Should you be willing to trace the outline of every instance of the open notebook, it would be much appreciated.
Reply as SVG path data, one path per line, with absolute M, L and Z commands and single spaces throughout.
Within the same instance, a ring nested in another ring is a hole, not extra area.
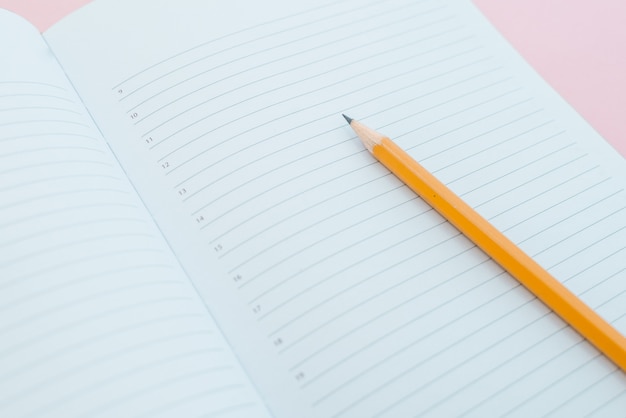
M 624 334 L 626 323 L 626 163 L 521 60 L 468 1 L 415 0 L 304 2 L 97 0 L 40 35 L 24 21 L 6 12 L 0 13 L 0 410 L 4 417 L 292 417 L 535 416 L 582 416 L 623 417 L 626 410 L 626 376 L 581 338 L 370 157 L 341 116 L 343 111 L 391 137 Z

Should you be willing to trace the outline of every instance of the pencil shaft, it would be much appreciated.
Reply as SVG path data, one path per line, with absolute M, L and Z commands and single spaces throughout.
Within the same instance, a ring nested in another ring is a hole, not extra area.
M 623 370 L 626 371 L 626 338 L 505 236 L 393 142 L 389 139 L 369 132 L 370 137 L 363 139 L 374 156 L 445 218 L 558 315 Z M 363 125 L 358 124 L 355 130 L 362 138 Z M 372 134 L 375 142 L 372 145 Z

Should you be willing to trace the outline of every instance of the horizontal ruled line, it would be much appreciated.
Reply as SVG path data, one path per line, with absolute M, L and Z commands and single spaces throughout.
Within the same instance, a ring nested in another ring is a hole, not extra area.
M 52 228 L 38 230 L 36 233 L 33 233 L 14 238 L 9 241 L 0 242 L 0 248 L 34 239 L 53 233 L 75 228 L 82 228 L 88 225 L 97 225 L 122 222 L 127 223 L 146 223 L 146 221 L 138 218 L 102 218 L 98 219 L 93 219 L 88 221 L 67 223 L 56 226 Z
M 6 228 L 11 226 L 15 226 L 21 223 L 28 222 L 34 219 L 40 219 L 57 214 L 83 210 L 83 209 L 100 208 L 116 208 L 137 209 L 136 205 L 105 202 L 99 202 L 101 203 L 96 203 L 84 205 L 79 205 L 69 206 L 57 209 L 51 211 L 39 212 L 38 213 L 17 219 L 11 221 L 0 225 L 0 229 Z
M 259 145 L 278 136 L 294 130 L 290 129 L 260 140 L 236 151 L 214 162 L 208 166 L 186 178 L 178 183 L 175 187 L 179 187 L 199 174 L 228 159 L 231 158 L 244 151 Z M 256 126 L 220 142 L 221 143 L 215 145 L 196 154 L 191 158 L 178 165 L 175 169 L 177 169 L 181 166 L 190 162 L 204 154 L 246 133 L 263 126 L 262 124 Z M 435 90 L 412 98 L 410 101 L 417 100 L 427 96 L 485 75 L 498 69 L 489 70 Z M 430 78 L 411 83 L 408 87 L 415 86 L 439 77 L 446 75 L 482 61 L 483 59 L 473 62 L 462 67 L 458 67 L 448 72 L 442 73 Z M 384 94 L 374 97 L 359 103 L 361 105 L 375 101 L 381 98 L 403 90 L 405 88 L 388 91 Z M 318 106 L 323 103 L 325 103 L 354 92 L 353 91 L 343 95 L 335 97 L 324 102 L 316 104 L 307 108 L 298 110 L 292 114 L 298 113 L 311 108 Z M 277 151 L 278 152 L 290 147 L 304 143 L 316 137 L 314 136 L 300 141 L 296 144 L 292 144 Z M 206 133 L 201 136 L 195 138 L 183 145 L 177 148 L 176 151 L 180 150 L 192 142 L 201 138 L 209 133 Z M 284 114 L 277 118 L 269 121 L 265 121 L 264 125 L 275 122 L 288 116 L 291 114 Z M 334 116 L 334 114 L 327 114 L 308 123 L 310 123 Z M 247 114 L 243 117 L 249 116 L 268 107 Z M 467 94 L 456 97 L 451 100 L 455 100 L 466 96 Z M 448 103 L 448 101 L 432 107 L 434 108 L 440 105 Z M 239 120 L 239 118 L 230 121 L 226 124 Z M 381 83 L 376 82 L 368 87 Z M 311 92 L 315 92 L 324 88 L 321 88 Z M 296 129 L 302 127 L 303 125 L 296 127 Z M 175 170 L 168 171 L 168 174 Z M 286 102 L 293 98 L 283 101 Z M 473 91 L 468 94 L 475 93 Z M 406 75 L 404 73 L 399 75 Z M 425 67 L 423 66 L 417 69 Z M 406 73 L 414 71 L 412 70 Z M 338 127 L 337 129 L 343 128 Z M 219 129 L 219 127 L 214 129 Z M 310 92 L 305 93 L 309 94 Z
M 278 354 L 283 354 L 299 344 L 310 336 L 353 311 L 368 304 L 368 303 L 405 284 L 465 253 L 476 249 L 474 245 L 451 256 L 444 260 L 418 272 L 405 279 L 386 288 L 377 294 L 359 302 L 306 333 L 281 350 Z M 483 260 L 461 273 L 443 280 L 439 282 L 434 286 L 424 290 L 399 303 L 394 304 L 392 308 L 388 309 L 374 318 L 354 328 L 332 341 L 326 344 L 304 358 L 299 359 L 298 363 L 291 366 L 290 371 L 294 370 L 340 341 L 368 326 L 374 321 L 393 312 L 451 281 L 470 270 L 487 262 L 489 260 Z M 403 259 L 385 268 L 334 294 L 285 323 L 271 333 L 270 337 L 295 323 L 303 317 L 315 311 L 327 303 L 363 284 L 394 268 L 449 242 L 458 236 L 454 236 L 424 250 Z M 295 297 L 305 294 L 304 290 Z
M 364 219 L 351 224 L 324 237 L 312 243 L 308 243 L 307 246 L 288 255 L 277 262 L 278 265 L 312 247 L 322 242 L 326 239 L 331 238 L 381 215 L 406 204 L 414 201 L 417 197 L 413 197 L 392 207 L 387 208 L 371 215 Z M 338 249 L 331 255 L 333 256 L 365 241 L 375 235 L 379 234 L 411 220 L 416 219 L 429 210 L 419 213 L 401 221 L 385 229 L 356 242 L 352 243 L 349 247 Z M 404 187 L 400 186 L 368 199 L 353 206 L 342 210 L 330 216 L 307 227 L 306 229 L 313 228 L 326 220 L 346 212 L 372 200 L 377 199 L 386 194 Z M 293 277 L 293 276 L 268 289 L 250 301 L 249 304 L 255 303 L 258 299 L 273 291 L 281 285 L 285 283 Z M 276 305 L 274 309 L 269 311 L 260 317 L 260 321 L 277 309 L 283 306 L 287 301 Z M 274 268 L 275 265 L 265 269 L 250 280 L 255 278 Z M 245 282 L 238 288 L 242 288 L 250 282 Z M 307 270 L 311 267 L 306 267 L 303 271 Z M 232 271 L 240 267 L 239 266 Z
M 375 339 L 355 350 L 348 356 L 345 357 L 329 366 L 302 385 L 303 388 L 312 384 L 331 371 L 355 356 L 371 347 L 422 318 L 451 303 L 464 296 L 470 292 L 496 279 L 506 273 L 502 272 L 491 277 L 487 280 L 443 303 L 417 316 L 412 318 L 400 325 L 393 328 Z M 460 318 L 454 318 L 438 328 L 413 340 L 399 349 L 349 378 L 329 391 L 326 395 L 318 398 L 313 405 L 317 406 L 335 393 L 382 364 L 420 342 L 438 332 L 454 322 Z M 516 283 L 511 287 L 496 295 L 489 300 L 474 307 L 462 315 L 467 315 L 475 312 L 504 295 L 516 290 L 520 285 Z M 493 320 L 483 325 L 481 329 L 486 327 L 502 319 L 502 317 Z M 506 313 L 511 313 L 525 305 L 532 302 L 532 299 Z
M 341 83 L 347 80 L 338 81 L 297 95 L 284 100 L 275 102 L 265 107 L 253 111 L 218 126 L 204 133 L 199 137 L 192 139 L 192 142 L 218 130 L 240 119 L 249 117 L 259 112 L 280 104 L 317 92 Z M 388 63 L 377 67 L 369 68 L 357 74 L 351 75 L 350 79 L 368 74 L 378 70 L 386 68 L 392 64 L 397 64 L 421 56 L 434 52 L 437 52 L 446 47 L 453 46 L 471 39 L 471 37 L 466 37 L 435 48 L 405 57 L 392 63 Z M 403 73 L 389 77 L 384 80 L 376 81 L 366 87 L 371 87 L 387 81 L 394 78 L 453 59 L 466 54 L 477 51 L 481 47 L 477 47 L 463 51 L 452 56 L 407 70 Z M 223 111 L 241 104 L 249 99 L 245 99 L 210 114 L 203 116 L 162 139 L 157 143 L 152 145 L 150 149 L 153 149 L 187 129 Z M 263 124 L 254 126 L 236 135 L 222 140 L 220 144 L 226 143 L 242 135 L 260 127 L 284 118 L 286 114 L 271 120 L 264 121 Z M 389 95 L 399 90 L 395 90 L 378 97 Z M 310 108 L 317 106 L 320 103 L 307 107 Z M 417 81 L 415 85 L 423 83 L 421 81 Z M 149 135 L 149 132 L 144 134 L 144 137 Z M 258 97 L 263 96 L 260 93 Z M 280 134 L 288 132 L 289 131 L 285 131 Z
M 593 189 L 609 180 L 605 179 L 594 184 L 579 192 L 574 193 L 554 204 L 540 211 L 529 216 L 504 230 L 506 232 L 521 225 L 537 216 L 541 215 L 547 211 L 563 204 L 583 193 Z M 523 243 L 560 224 L 585 211 L 603 202 L 619 193 L 618 191 L 602 198 L 566 217 L 549 226 L 549 227 L 539 231 L 529 236 L 518 242 L 518 245 Z
M 138 265 L 131 265 L 126 267 L 100 271 L 86 276 L 82 275 L 47 287 L 39 287 L 32 292 L 23 295 L 19 298 L 4 303 L 0 307 L 0 312 L 5 311 L 33 300 L 39 297 L 50 294 L 69 288 L 78 284 L 85 284 L 92 281 L 101 279 L 108 276 L 115 277 L 119 277 L 125 273 L 149 270 L 167 270 L 171 271 L 174 268 L 170 265 L 164 264 L 140 264 Z
M 54 95 L 42 94 L 20 93 L 16 93 L 14 94 L 0 94 L 0 99 L 6 98 L 25 97 L 34 97 L 47 98 L 51 98 L 71 103 L 74 103 L 74 101 L 68 98 Z
M 276 203 L 265 209 L 255 212 L 255 214 L 245 219 L 221 234 L 211 242 L 215 242 L 239 228 L 243 225 L 248 223 L 257 217 L 287 202 L 320 187 L 330 184 L 346 176 L 378 164 L 377 162 L 370 162 L 346 173 L 342 173 L 337 176 L 306 189 L 298 191 L 295 195 L 292 195 Z M 202 230 L 208 226 L 208 224 L 201 227 Z
M 218 68 L 229 65 L 247 58 L 257 55 L 288 45 L 326 33 L 333 30 L 360 23 L 367 20 L 380 18 L 381 14 L 354 20 L 349 23 L 344 22 L 336 27 L 306 35 L 303 37 L 293 39 L 264 49 L 256 50 L 254 52 L 220 64 L 206 71 L 207 72 L 212 71 Z M 181 69 L 189 66 L 225 51 L 228 51 L 248 43 L 248 41 L 236 45 L 227 47 L 217 52 L 171 71 L 160 76 L 156 79 L 132 91 L 124 96 L 121 100 L 130 96 L 151 84 L 155 81 L 165 77 Z M 329 17 L 325 17 L 306 23 L 306 25 L 312 25 L 315 23 L 325 21 Z M 177 86 L 189 80 L 184 80 L 162 91 L 161 93 Z M 377 4 L 376 1 L 362 6 L 362 10 L 371 5 Z M 417 4 L 413 2 L 405 5 L 404 7 L 409 7 Z M 287 30 L 281 30 L 276 34 L 287 32 Z M 301 25 L 297 25 L 294 29 L 303 27 Z M 394 11 L 384 13 L 382 14 L 393 13 Z M 444 9 L 440 7 L 434 10 Z M 256 40 L 265 38 L 261 37 Z M 273 35 L 268 35 L 268 37 Z
M 161 298 L 142 301 L 92 314 L 91 316 L 81 318 L 53 329 L 46 329 L 44 332 L 30 338 L 7 347 L 0 354 L 4 356 L 12 355 L 24 348 L 41 342 L 50 337 L 88 323 L 98 318 L 102 318 L 156 304 L 165 303 L 189 301 L 191 297 L 171 297 L 167 298 Z M 139 328 L 146 325 L 171 320 L 177 317 L 199 316 L 201 314 L 181 314 L 151 319 L 143 322 L 129 325 L 126 324 L 118 329 L 92 337 L 85 339 L 52 353 L 47 352 L 45 357 L 33 360 L 28 367 L 30 367 L 34 364 L 39 364 L 48 360 L 59 354 L 67 352 L 71 346 L 78 347 L 86 345 L 105 338 L 110 335 L 113 335 Z M 5 379 L 7 375 L 3 374 L 0 379 Z M 11 376 L 16 375 L 12 372 Z
M 92 256 L 85 256 L 65 261 L 65 262 L 49 266 L 45 268 L 8 280 L 3 281 L 0 277 L 0 290 L 6 289 L 19 283 L 23 283 L 28 280 L 32 280 L 42 275 L 75 265 L 119 255 L 129 256 L 135 253 L 163 253 L 162 249 L 150 248 L 129 248 L 116 251 L 104 252 L 96 254 Z
M 259 63 L 253 67 L 229 75 L 213 81 L 207 84 L 205 83 L 197 89 L 176 98 L 162 105 L 143 117 L 135 123 L 137 125 L 167 107 L 212 86 L 250 71 L 255 70 L 262 66 L 277 62 L 321 48 L 330 44 L 347 40 L 354 37 L 360 36 L 361 34 L 350 35 L 350 36 L 335 40 L 331 43 L 317 46 L 308 49 L 299 51 L 297 54 L 279 58 L 265 63 Z M 339 57 L 348 52 L 356 50 L 381 41 L 379 39 L 368 44 L 355 46 L 329 56 L 324 57 L 314 61 L 266 76 L 256 80 L 242 84 L 235 88 L 226 91 L 212 97 L 174 116 L 163 123 L 149 129 L 156 129 L 177 118 L 183 114 L 218 98 L 225 96 L 243 88 L 248 87 L 262 81 L 286 74 L 295 70 L 305 68 L 313 64 L 324 61 L 334 57 Z M 369 58 L 363 58 L 331 69 L 297 81 L 293 83 L 284 84 L 280 86 L 256 95 L 248 97 L 243 101 L 237 104 L 240 104 L 274 91 L 312 79 L 321 75 L 330 73 L 345 66 L 352 65 L 365 60 Z M 454 29 L 434 35 L 391 48 L 385 51 L 386 54 L 448 33 L 454 31 Z M 447 18 L 439 21 L 433 22 L 415 27 L 410 30 L 384 38 L 382 40 L 387 40 L 406 35 L 414 31 L 418 31 L 433 24 L 451 19 Z M 174 88 L 196 77 L 194 76 L 167 88 L 167 90 Z M 135 110 L 148 101 L 156 97 L 159 93 L 135 106 L 131 111 Z M 383 28 L 387 27 L 387 24 L 373 29 Z M 199 74 L 202 75 L 216 68 L 212 69 Z M 223 109 L 227 109 L 233 106 L 230 106 Z M 404 20 L 411 19 L 411 17 Z
M 458 393 L 476 383 L 480 379 L 492 373 L 508 363 L 511 359 L 508 359 L 507 362 L 500 363 L 497 367 L 489 369 L 487 372 L 482 374 L 471 382 L 466 384 L 450 395 L 432 406 L 423 413 L 426 413 L 433 409 Z M 498 393 L 502 392 L 517 383 L 530 374 L 539 368 L 547 364 L 575 347 L 582 342 L 580 340 L 573 345 L 544 361 L 540 366 L 528 371 L 521 377 L 516 380 L 509 383 L 503 388 L 498 389 Z M 532 345 L 523 350 L 522 352 L 517 354 L 514 358 L 535 348 L 542 343 L 565 331 L 568 327 L 564 324 Z M 539 318 L 528 324 L 523 329 L 534 324 L 543 319 L 554 315 L 551 311 L 546 313 Z M 463 414 L 466 414 L 470 411 L 474 410 L 481 405 L 490 400 L 490 397 L 481 401 L 479 404 L 475 405 Z
M 64 191 L 59 191 L 55 193 L 52 193 L 38 196 L 11 203 L 11 204 L 0 207 L 0 210 L 4 210 L 10 208 L 23 205 L 37 201 L 52 198 L 56 198 L 62 196 L 72 195 L 86 193 L 98 193 L 102 192 L 109 193 L 115 193 L 126 194 L 130 193 L 126 190 L 118 189 L 103 189 L 80 189 Z
M 34 312 L 29 312 L 30 315 L 22 317 L 14 322 L 4 325 L 0 329 L 0 335 L 24 326 L 28 326 L 28 323 L 37 321 L 67 309 L 91 302 L 96 300 L 132 290 L 161 286 L 165 285 L 172 286 L 180 286 L 184 283 L 175 281 L 162 281 L 149 281 L 124 285 L 81 296 L 80 298 L 68 301 L 52 306 L 40 311 Z
M 28 106 L 26 107 L 15 107 L 0 109 L 0 112 L 6 112 L 30 110 L 46 110 L 59 111 L 76 114 L 76 115 L 80 115 L 80 112 L 78 112 L 74 110 L 63 108 L 54 107 L 38 106 Z
M 218 42 L 228 37 L 264 26 L 273 24 L 283 20 L 287 20 L 300 15 L 308 13 L 312 11 L 321 9 L 341 3 L 345 2 L 345 0 L 331 2 L 293 15 L 283 17 L 246 28 L 239 31 L 233 32 L 200 44 L 176 54 L 156 63 L 129 77 L 113 87 L 112 90 L 117 89 L 127 82 L 136 77 L 151 69 L 168 61 L 170 61 L 192 51 L 210 44 Z M 265 36 L 267 37 L 275 35 L 294 28 L 287 28 L 287 29 L 267 35 Z
M 396 227 L 406 222 L 403 220 L 384 229 L 352 243 L 337 250 L 328 256 L 307 265 L 299 270 L 298 274 L 300 274 L 331 258 L 336 256 L 342 252 L 371 239 L 375 237 L 380 233 Z M 443 224 L 445 222 L 442 222 L 398 242 L 392 246 L 385 249 L 383 252 L 406 242 Z M 239 287 L 240 288 L 244 287 L 268 272 L 277 265 L 283 263 L 280 261 L 272 266 L 261 271 Z M 369 258 L 369 256 L 362 258 L 356 263 L 354 263 L 338 272 L 334 273 L 335 276 L 340 273 L 348 269 Z M 426 209 L 426 210 L 415 215 L 411 219 L 415 219 L 433 210 L 431 209 Z M 280 286 L 298 276 L 297 275 L 293 275 L 288 277 L 279 283 Z M 418 199 L 414 197 L 404 203 Z M 273 291 L 278 285 L 272 288 Z
M 274 228 L 288 220 L 300 215 L 334 199 L 357 189 L 370 184 L 391 175 L 391 173 L 387 173 L 370 180 L 347 189 L 315 203 L 299 211 L 291 213 L 290 215 L 268 226 L 262 230 L 243 240 L 238 244 L 234 245 L 224 252 L 224 254 L 218 258 L 223 258 L 237 249 L 246 242 L 248 242 L 256 238 L 262 234 Z
M 126 233 L 110 234 L 95 236 L 60 244 L 58 242 L 56 245 L 38 250 L 39 251 L 23 254 L 18 257 L 3 261 L 3 267 L 8 267 L 29 260 L 34 257 L 44 254 L 48 254 L 65 249 L 69 247 L 73 247 L 89 243 L 100 242 L 103 240 L 113 240 L 122 238 L 141 237 L 154 238 L 154 235 L 140 232 L 136 233 L 130 233 Z
M 181 333 L 150 339 L 137 344 L 125 347 L 113 352 L 110 352 L 71 368 L 63 370 L 62 372 L 29 386 L 17 394 L 5 399 L 0 403 L 0 407 L 5 406 L 31 394 L 70 377 L 80 373 L 87 369 L 127 354 L 153 346 L 190 337 L 206 335 L 212 333 L 207 329 Z M 102 380 L 96 384 L 80 389 L 79 393 L 87 393 L 93 388 L 105 385 L 111 378 Z M 51 409 L 55 406 L 63 403 L 77 395 L 76 392 L 72 395 L 68 395 L 52 403 L 46 406 Z M 131 369 L 127 373 L 131 374 L 146 367 L 145 365 Z M 210 352 L 215 351 L 208 347 L 205 351 Z M 170 357 L 173 359 L 178 357 Z
M 230 120 L 215 127 L 199 136 L 192 139 L 160 158 L 159 162 L 190 144 L 220 129 L 239 121 L 240 119 L 249 117 L 259 112 L 304 96 L 322 91 L 328 88 L 339 85 L 355 77 L 362 76 L 387 67 L 386 65 L 370 68 L 357 74 L 350 75 L 350 78 L 341 80 L 295 95 L 291 96 L 287 99 L 272 102 L 272 104 L 255 110 L 246 114 Z M 204 120 L 249 101 L 292 85 L 296 85 L 303 82 L 337 70 L 342 68 L 346 65 L 342 65 L 333 69 L 319 73 L 301 80 L 268 90 L 246 98 L 235 103 L 221 108 L 217 111 L 204 116 L 198 122 Z M 402 73 L 387 77 L 385 80 L 380 80 L 366 86 L 361 86 L 361 88 L 374 86 L 431 66 L 435 65 L 477 50 L 477 48 L 475 48 L 444 59 L 416 67 Z M 377 98 L 383 97 L 410 87 L 424 83 L 429 81 L 465 68 L 468 66 L 481 62 L 489 58 L 484 58 L 435 76 L 412 83 L 400 89 L 389 91 Z M 439 51 L 441 48 L 457 44 L 459 42 L 454 42 L 440 47 L 406 57 L 394 63 L 406 61 L 433 51 Z M 319 105 L 323 103 L 327 103 L 350 94 L 361 91 L 357 89 L 321 102 L 318 102 L 314 105 L 304 109 L 299 109 L 299 111 L 305 110 Z M 172 135 L 165 138 L 158 143 L 152 146 L 151 149 L 157 147 L 160 143 L 169 139 Z M 269 121 L 265 123 L 270 123 L 289 115 L 283 114 L 280 118 Z M 247 132 L 245 131 L 227 140 L 227 141 Z M 226 93 L 238 91 L 239 87 Z M 254 129 L 256 129 L 261 126 L 255 126 Z M 460 42 L 465 41 L 463 38 Z

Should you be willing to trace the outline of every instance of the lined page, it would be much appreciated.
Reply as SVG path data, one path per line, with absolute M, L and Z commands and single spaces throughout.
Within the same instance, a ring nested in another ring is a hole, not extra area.
M 186 235 L 172 243 L 216 312 L 260 388 L 286 417 L 308 412 L 323 417 L 406 416 L 532 416 L 576 414 L 621 417 L 626 405 L 626 376 L 368 155 L 341 116 L 342 111 L 389 135 L 623 333 L 626 329 L 625 243 L 626 239 L 624 163 L 509 50 L 469 4 L 459 2 L 389 0 L 368 3 L 345 1 L 322 5 L 247 5 L 245 13 L 230 5 L 203 8 L 187 1 L 171 10 L 156 11 L 137 39 L 148 59 L 136 59 L 123 41 L 134 29 L 145 3 L 136 1 L 115 34 L 92 26 L 96 16 L 112 15 L 120 3 L 98 4 L 56 28 L 47 36 L 124 163 L 148 202 L 157 210 L 166 234 Z M 104 56 L 124 56 L 124 61 L 100 60 L 77 43 L 69 44 L 65 33 L 79 30 L 88 33 L 86 42 Z M 175 32 L 160 33 L 174 13 L 185 22 Z M 221 273 L 220 283 L 208 282 L 200 273 L 208 268 Z M 98 88 L 88 75 L 99 68 L 108 88 Z M 122 132 L 128 132 L 133 143 L 114 140 Z M 190 255 L 189 240 L 201 247 Z
M 93 124 L 39 34 L 28 23 L 0 10 L 0 39 L 13 39 L 14 45 L 1 44 L 7 65 L 0 67 L 0 413 L 5 417 L 190 416 L 264 416 L 263 407 L 197 295 Z

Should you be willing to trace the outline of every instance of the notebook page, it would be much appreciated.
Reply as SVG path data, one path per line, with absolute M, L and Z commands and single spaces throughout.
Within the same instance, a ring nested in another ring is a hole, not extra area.
M 264 408 L 203 305 L 86 112 L 39 33 L 24 20 L 0 10 L 0 46 L 3 62 L 0 71 L 0 415 L 4 417 L 191 416 L 264 416 Z
M 535 416 L 567 413 L 621 416 L 626 402 L 626 379 L 620 372 L 369 156 L 339 114 L 344 112 L 388 134 L 620 330 L 626 332 L 624 244 L 626 233 L 623 160 L 529 70 L 467 2 L 391 1 L 366 3 L 351 1 L 303 5 L 285 3 L 198 6 L 189 1 L 156 9 L 141 1 L 122 4 L 115 1 L 95 3 L 47 33 L 48 38 L 165 231 L 254 378 L 276 411 L 292 417 L 303 404 L 316 416 Z M 116 33 L 108 33 L 106 16 L 116 19 Z M 206 280 L 206 271 L 221 272 L 221 280 Z M 68 41 L 69 32 L 86 34 L 80 40 Z M 116 141 L 123 134 L 132 140 Z

